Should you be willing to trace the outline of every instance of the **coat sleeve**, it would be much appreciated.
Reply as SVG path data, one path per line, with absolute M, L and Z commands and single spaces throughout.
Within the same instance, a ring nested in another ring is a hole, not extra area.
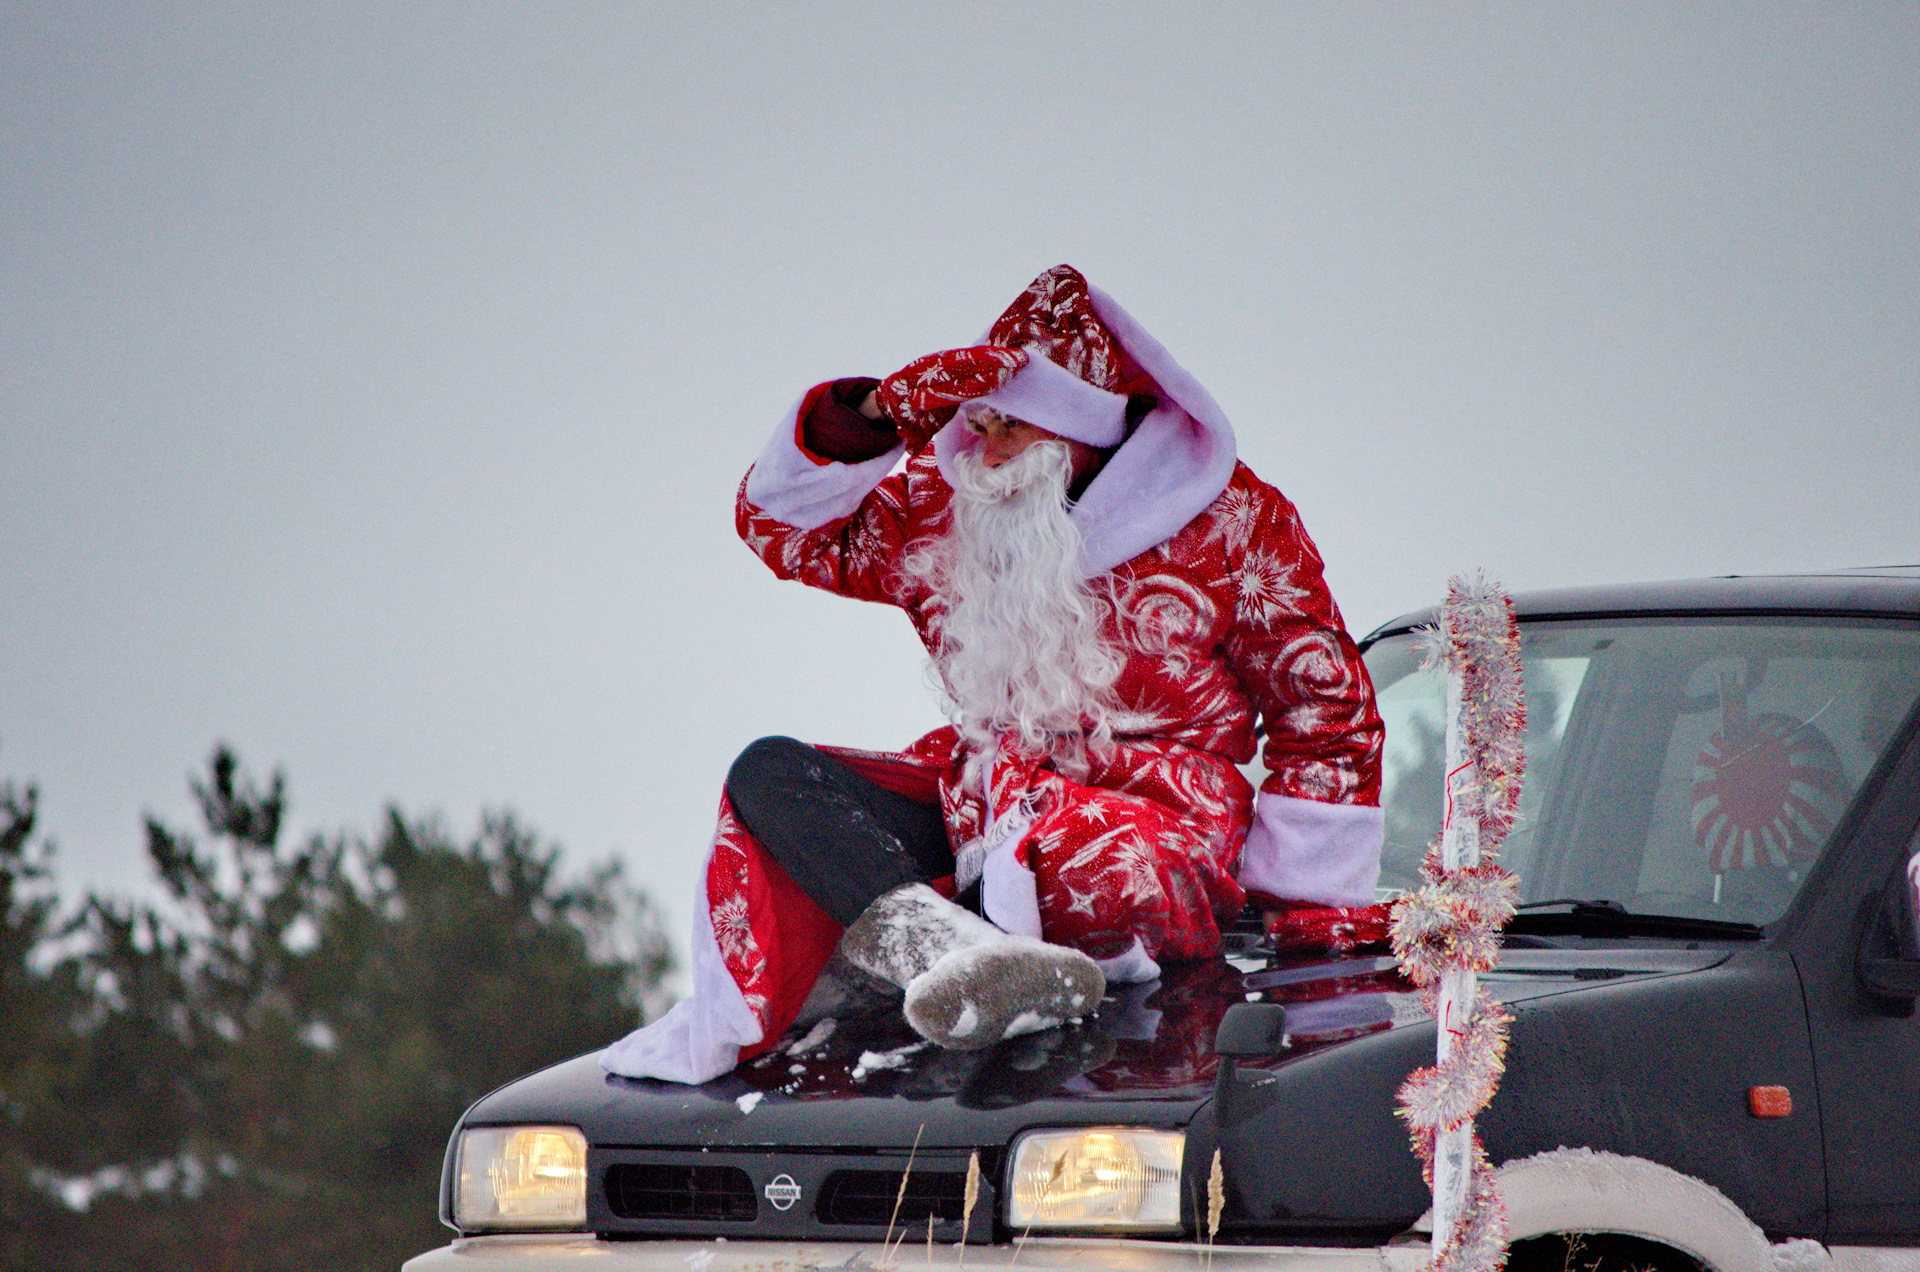
M 840 463 L 807 451 L 801 424 L 815 402 L 831 389 L 831 381 L 809 391 L 783 421 L 743 481 L 736 500 L 736 528 L 742 539 L 778 576 L 862 600 L 899 604 L 901 600 L 897 566 L 910 533 L 906 473 L 887 475 L 905 451 L 900 446 L 862 463 Z
M 1242 855 L 1239 880 L 1245 889 L 1291 900 L 1345 907 L 1371 905 L 1378 872 L 1384 822 L 1380 808 L 1383 729 L 1370 678 L 1324 582 L 1322 561 L 1290 500 L 1256 480 L 1246 498 L 1244 550 L 1236 555 L 1236 620 L 1225 646 L 1228 662 L 1259 712 L 1265 737 L 1262 757 L 1268 772 L 1256 801 L 1255 819 Z

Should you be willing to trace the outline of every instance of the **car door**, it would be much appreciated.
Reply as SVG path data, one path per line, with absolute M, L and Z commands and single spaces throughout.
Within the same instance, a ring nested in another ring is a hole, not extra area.
M 1887 925 L 1903 900 L 1910 923 L 1913 901 L 1898 892 L 1909 888 L 1908 863 L 1920 846 L 1920 742 L 1910 721 L 1903 753 L 1886 769 L 1871 802 L 1857 811 L 1843 851 L 1829 854 L 1821 878 L 1810 881 L 1790 944 L 1802 980 L 1809 1015 L 1828 1178 L 1829 1214 L 1828 1243 L 1835 1245 L 1920 1245 L 1920 1016 L 1912 1001 L 1873 993 L 1861 982 L 1859 965 L 1862 954 L 1920 959 L 1920 950 L 1888 948 L 1896 939 L 1911 943 L 1911 928 L 1900 938 Z

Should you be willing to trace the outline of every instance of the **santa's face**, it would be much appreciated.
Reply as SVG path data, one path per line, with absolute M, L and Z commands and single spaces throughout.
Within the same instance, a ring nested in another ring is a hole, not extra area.
M 1112 690 L 1124 660 L 1106 633 L 1107 598 L 1089 589 L 1080 572 L 1081 539 L 1067 500 L 1071 464 L 1067 441 L 1037 430 L 1018 455 L 992 466 L 979 452 L 963 451 L 953 457 L 953 493 L 946 532 L 909 555 L 903 569 L 932 593 L 932 625 L 938 637 L 934 660 L 962 736 L 979 755 L 1011 733 L 1029 753 L 1051 756 L 1064 772 L 1084 771 L 1086 746 L 1106 744 Z M 1005 428 L 1005 420 L 987 421 L 983 439 Z
M 984 468 L 997 468 L 1016 458 L 1037 442 L 1056 439 L 1066 446 L 1072 462 L 1070 484 L 1076 485 L 1097 466 L 1101 458 L 1098 451 L 1082 442 L 1061 436 L 1034 424 L 1005 415 L 991 408 L 977 407 L 966 414 L 965 427 L 980 438 L 979 459 Z

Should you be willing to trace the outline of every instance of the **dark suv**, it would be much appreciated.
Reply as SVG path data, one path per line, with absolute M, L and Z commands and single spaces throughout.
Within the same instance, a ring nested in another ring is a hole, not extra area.
M 1522 889 L 1499 967 L 1483 977 L 1514 1015 L 1506 1077 L 1479 1122 L 1512 1219 L 1514 1268 L 1920 1268 L 1920 951 L 1914 923 L 1920 875 L 1920 567 L 1545 592 L 1518 597 L 1529 713 L 1526 789 L 1503 856 Z M 454 1129 L 442 1189 L 442 1218 L 462 1236 L 407 1268 L 741 1269 L 879 1267 L 892 1263 L 1112 1267 L 1413 1268 L 1426 1255 L 1428 1194 L 1395 1112 L 1396 1086 L 1434 1054 L 1434 1025 L 1385 950 L 1284 954 L 1248 923 L 1216 961 L 1170 966 L 1161 981 L 1116 992 L 1083 1024 L 1013 1039 L 986 1053 L 945 1052 L 918 1042 L 891 1001 L 844 1002 L 729 1075 L 699 1087 L 609 1077 L 589 1054 L 517 1081 L 478 1102 Z M 1423 611 L 1386 624 L 1364 642 L 1387 730 L 1383 899 L 1410 886 L 1441 817 L 1442 677 L 1419 668 L 1413 629 L 1435 617 Z M 1208 1183 L 1218 1149 L 1223 1188 Z

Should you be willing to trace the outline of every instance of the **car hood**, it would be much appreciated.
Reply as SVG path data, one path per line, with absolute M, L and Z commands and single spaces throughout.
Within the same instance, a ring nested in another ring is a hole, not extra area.
M 557 1121 L 577 1125 L 595 1146 L 881 1150 L 918 1142 L 925 1148 L 999 1144 L 1029 1126 L 1092 1124 L 1183 1127 L 1212 1099 L 1219 1066 L 1212 1044 L 1220 1019 L 1232 1004 L 1257 999 L 1287 1006 L 1288 1038 L 1276 1054 L 1240 1062 L 1242 1083 L 1340 1063 L 1343 1051 L 1406 1051 L 1406 1067 L 1431 1061 L 1430 1027 L 1424 1049 L 1408 1032 L 1431 1022 L 1392 956 L 1361 956 L 1282 963 L 1236 957 L 1170 967 L 1161 981 L 1119 988 L 1082 1024 L 1022 1037 L 983 1052 L 950 1052 L 919 1042 L 891 1003 L 797 1027 L 779 1045 L 723 1077 L 699 1086 L 609 1076 L 591 1052 L 520 1080 L 484 1097 L 462 1118 L 462 1126 Z M 1509 950 L 1482 983 L 1509 1004 L 1626 981 L 1701 971 L 1728 958 L 1726 949 L 1600 947 Z

